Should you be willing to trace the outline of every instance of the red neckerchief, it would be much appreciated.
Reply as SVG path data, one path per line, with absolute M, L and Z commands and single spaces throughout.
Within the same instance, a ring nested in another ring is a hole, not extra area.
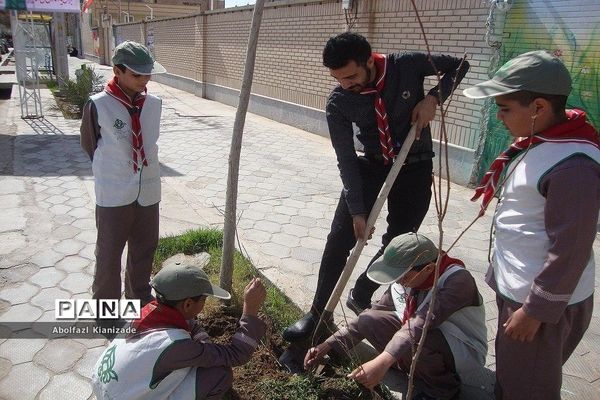
M 496 191 L 498 183 L 504 169 L 509 162 L 523 150 L 541 143 L 548 142 L 560 143 L 563 142 L 588 143 L 600 148 L 600 142 L 598 138 L 598 132 L 587 122 L 585 112 L 576 109 L 566 111 L 568 121 L 554 126 L 542 132 L 513 143 L 510 147 L 498 156 L 491 165 L 488 171 L 481 180 L 480 185 L 476 188 L 475 193 L 471 201 L 476 201 L 479 197 L 483 195 L 482 205 L 479 215 L 482 216 L 493 197 Z
M 165 328 L 178 328 L 190 331 L 189 325 L 182 314 L 176 309 L 162 304 L 158 304 L 156 300 L 154 300 L 142 308 L 141 313 L 141 318 L 134 321 L 133 326 L 136 330 L 136 334 L 152 329 Z
M 145 99 L 146 98 L 145 93 L 139 93 L 132 102 L 130 98 L 123 91 L 118 84 L 117 78 L 115 76 L 105 87 L 106 92 L 121 103 L 128 111 L 131 117 L 132 131 L 132 152 L 134 173 L 138 173 L 140 159 L 143 166 L 148 166 L 143 146 L 143 138 L 141 128 L 140 116 Z
M 379 135 L 379 139 L 383 158 L 386 165 L 395 157 L 394 148 L 389 127 L 389 123 L 385 105 L 381 96 L 382 91 L 384 87 L 387 64 L 387 60 L 386 55 L 376 53 L 372 53 L 377 73 L 375 81 L 375 88 L 366 89 L 360 92 L 360 94 L 375 94 L 374 100 L 374 104 Z
M 417 307 L 417 303 L 418 291 L 423 290 L 430 290 L 433 286 L 435 274 L 433 272 L 419 287 L 411 288 L 406 297 L 406 305 L 404 311 L 402 323 L 403 324 L 415 314 Z M 465 268 L 464 263 L 458 259 L 452 258 L 445 254 L 443 254 L 440 264 L 438 276 L 441 276 L 447 269 L 451 265 L 460 265 Z

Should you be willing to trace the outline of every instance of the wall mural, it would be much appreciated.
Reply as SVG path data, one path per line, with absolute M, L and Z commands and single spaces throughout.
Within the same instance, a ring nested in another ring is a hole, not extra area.
M 567 103 L 567 108 L 579 108 L 585 110 L 589 120 L 596 128 L 600 128 L 600 15 L 593 12 L 587 13 L 588 17 L 582 19 L 581 15 L 571 17 L 554 9 L 554 5 L 562 2 L 556 1 L 549 1 L 544 3 L 538 2 L 533 5 L 529 2 L 523 2 L 508 12 L 498 66 L 502 66 L 508 60 L 524 52 L 535 50 L 546 50 L 561 58 L 571 73 L 573 88 Z M 491 163 L 513 140 L 505 128 L 496 118 L 497 106 L 492 102 L 487 127 L 488 131 L 478 173 L 479 179 L 483 176 Z M 577 2 L 570 2 L 574 8 Z

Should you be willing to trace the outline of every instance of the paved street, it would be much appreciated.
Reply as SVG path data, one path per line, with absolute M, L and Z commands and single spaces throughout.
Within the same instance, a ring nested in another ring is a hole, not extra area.
M 94 264 L 95 228 L 93 186 L 91 164 L 79 146 L 79 120 L 64 120 L 48 90 L 42 90 L 45 120 L 27 120 L 20 119 L 18 91 L 15 86 L 11 100 L 0 100 L 0 291 L 0 322 L 50 321 L 54 319 L 54 300 L 61 298 L 89 298 Z M 328 139 L 250 114 L 247 118 L 241 160 L 238 208 L 240 244 L 256 267 L 303 309 L 308 309 L 315 289 L 320 258 L 341 187 L 334 153 Z M 226 187 L 228 155 L 235 109 L 152 81 L 147 89 L 164 100 L 159 147 L 162 169 L 161 236 L 180 233 L 190 228 L 222 226 Z M 107 342 L 101 339 L 67 339 L 52 340 L 40 339 L 0 339 L 0 399 L 93 399 L 89 382 L 93 365 Z M 600 301 L 597 295 L 592 323 L 582 342 L 564 369 L 563 399 L 600 399 Z M 463 259 L 475 277 L 486 303 L 489 344 L 488 368 L 494 369 L 493 341 L 497 314 L 493 292 L 482 282 L 487 263 L 490 216 L 476 222 L 453 250 L 453 255 Z M 478 205 L 468 201 L 472 190 L 451 184 L 450 202 L 444 224 L 444 243 L 450 244 L 477 214 Z M 466 382 L 463 399 L 486 399 L 491 391 L 489 370 Z M 376 251 L 384 227 L 380 220 L 375 236 L 360 259 L 355 279 Z M 436 240 L 438 232 L 434 201 L 420 231 Z M 70 72 L 83 61 L 70 58 Z M 97 71 L 111 75 L 109 67 L 96 66 Z M 596 255 L 600 249 L 600 240 L 595 240 Z

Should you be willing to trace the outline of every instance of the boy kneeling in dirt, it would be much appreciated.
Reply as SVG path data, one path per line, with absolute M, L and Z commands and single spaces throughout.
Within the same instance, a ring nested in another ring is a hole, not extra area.
M 212 343 L 207 333 L 200 328 L 195 318 L 203 309 L 207 295 L 229 300 L 231 294 L 210 282 L 208 276 L 198 267 L 182 263 L 175 263 L 165 266 L 150 282 L 156 293 L 156 300 L 143 307 L 140 319 L 133 322 L 136 333 L 128 337 L 115 339 L 102 354 L 95 367 L 92 378 L 95 396 L 99 399 L 217 399 L 222 397 L 232 384 L 232 367 L 247 363 L 265 332 L 265 324 L 256 316 L 266 296 L 266 291 L 259 278 L 255 278 L 245 287 L 243 313 L 239 322 L 239 327 L 230 344 L 222 345 Z
M 305 370 L 314 367 L 332 348 L 340 355 L 366 338 L 381 354 L 353 371 L 349 376 L 369 389 L 379 384 L 390 367 L 395 366 L 408 374 L 416 343 L 420 340 L 427 312 L 430 306 L 431 292 L 438 251 L 434 243 L 424 236 L 416 233 L 407 233 L 394 238 L 386 249 L 382 258 L 371 265 L 367 272 L 368 278 L 379 284 L 391 284 L 377 304 L 363 312 L 346 327 L 333 334 L 323 343 L 309 350 L 304 361 Z M 433 305 L 433 318 L 417 365 L 415 384 L 419 392 L 413 399 L 452 399 L 457 397 L 461 382 L 460 375 L 484 365 L 487 349 L 487 341 L 484 306 L 473 277 L 465 268 L 463 262 L 443 254 L 441 261 L 436 299 Z

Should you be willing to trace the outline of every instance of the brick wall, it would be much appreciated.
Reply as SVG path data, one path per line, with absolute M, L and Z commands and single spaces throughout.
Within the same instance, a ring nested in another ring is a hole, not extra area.
M 336 83 L 321 64 L 321 54 L 324 43 L 331 36 L 345 30 L 346 21 L 339 1 L 329 0 L 307 2 L 291 2 L 287 5 L 266 3 L 261 27 L 253 86 L 253 93 L 321 110 L 329 92 Z M 154 27 L 155 56 L 171 73 L 213 84 L 239 89 L 243 72 L 245 52 L 252 14 L 252 7 L 213 11 L 189 17 L 116 26 L 118 39 L 140 40 L 139 27 Z M 422 19 L 433 52 L 441 52 L 461 57 L 466 52 L 472 68 L 460 87 L 479 82 L 485 78 L 491 50 L 484 42 L 485 22 L 488 11 L 486 3 L 479 0 L 425 0 L 419 2 Z M 367 37 L 377 52 L 406 51 L 425 51 L 425 46 L 410 2 L 406 0 L 381 0 L 376 2 L 361 2 L 354 29 Z M 460 95 L 455 97 L 448 110 L 447 127 L 450 143 L 474 149 L 479 128 L 479 112 L 482 105 Z M 428 86 L 436 83 L 429 79 Z
M 183 76 L 200 81 L 201 79 L 198 73 L 197 67 L 202 65 L 202 48 L 197 45 L 201 35 L 197 21 L 203 17 L 190 18 L 189 17 L 163 21 L 149 22 L 146 29 L 152 29 L 154 34 L 154 54 L 157 60 L 166 67 L 169 73 Z

